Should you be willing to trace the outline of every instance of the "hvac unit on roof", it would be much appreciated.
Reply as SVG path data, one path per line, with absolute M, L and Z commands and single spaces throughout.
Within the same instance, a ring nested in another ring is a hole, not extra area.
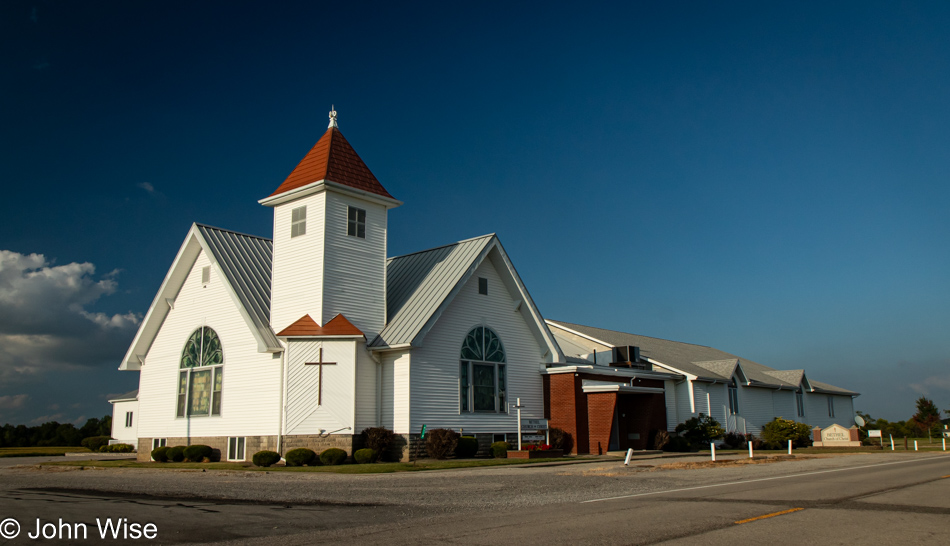
M 640 358 L 640 348 L 637 346 L 619 346 L 613 348 L 613 358 L 612 365 L 642 369 L 648 369 L 646 363 L 642 362 Z

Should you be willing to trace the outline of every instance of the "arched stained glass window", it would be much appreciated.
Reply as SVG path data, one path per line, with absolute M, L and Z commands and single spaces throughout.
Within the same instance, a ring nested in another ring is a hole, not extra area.
M 460 411 L 465 412 L 478 411 L 507 412 L 506 393 L 506 355 L 499 336 L 489 328 L 480 326 L 471 330 L 464 339 L 461 350 L 459 383 L 460 387 Z
M 181 356 L 177 396 L 177 417 L 220 415 L 221 407 L 223 375 L 223 351 L 220 339 L 214 330 L 208 327 L 200 327 L 187 340 Z

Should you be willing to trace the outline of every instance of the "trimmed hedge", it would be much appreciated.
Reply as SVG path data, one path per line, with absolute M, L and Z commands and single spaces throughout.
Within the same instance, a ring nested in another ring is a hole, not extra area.
M 377 452 L 374 450 L 369 448 L 365 448 L 356 451 L 353 456 L 354 461 L 359 464 L 365 464 L 372 463 L 376 462 L 377 458 Z
M 325 450 L 320 454 L 319 459 L 323 465 L 338 465 L 343 463 L 347 459 L 347 454 L 344 450 L 337 448 L 330 448 Z
M 101 447 L 108 444 L 111 439 L 111 436 L 91 436 L 93 437 L 88 437 L 81 440 L 81 446 L 89 449 L 94 452 L 99 452 Z
M 478 443 L 476 438 L 472 436 L 460 436 L 455 449 L 455 456 L 458 458 L 471 458 L 475 456 L 478 450 Z
M 312 450 L 307 448 L 299 448 L 288 451 L 284 457 L 287 466 L 314 466 L 319 464 L 319 460 L 316 453 Z
M 384 460 L 388 460 L 394 458 L 390 451 L 396 440 L 396 435 L 392 430 L 382 427 L 372 427 L 363 430 L 360 436 L 362 447 L 374 450 L 377 454 L 377 459 Z
M 151 451 L 151 457 L 154 461 L 163 463 L 168 461 L 168 457 L 167 452 L 170 448 L 166 446 L 162 446 L 157 448 L 156 448 Z
M 213 455 L 213 450 L 210 446 L 198 444 L 189 446 L 184 449 L 183 452 L 185 459 L 191 462 L 202 462 L 206 459 L 210 462 Z
M 256 453 L 252 456 L 252 462 L 255 466 L 262 467 L 268 467 L 280 461 L 281 458 L 279 454 L 273 451 L 264 450 Z
M 436 459 L 446 459 L 448 455 L 454 453 L 458 442 L 459 434 L 450 429 L 439 428 L 429 431 L 426 435 L 426 451 L 429 456 Z
M 166 453 L 169 461 L 176 462 L 182 462 L 184 459 L 184 446 L 175 446 L 169 448 Z
M 508 443 L 504 441 L 500 441 L 492 443 L 490 447 L 491 453 L 494 458 L 507 458 L 507 452 L 510 447 Z
M 104 445 L 99 448 L 99 452 L 106 453 L 130 453 L 134 451 L 134 445 L 121 443 L 120 444 Z

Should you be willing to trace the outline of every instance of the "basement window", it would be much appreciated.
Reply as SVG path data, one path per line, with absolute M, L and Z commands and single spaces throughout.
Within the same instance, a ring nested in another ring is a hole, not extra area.
M 227 457 L 229 461 L 245 461 L 245 451 L 246 437 L 228 437 L 228 453 Z
M 291 235 L 292 238 L 306 234 L 306 206 L 299 207 L 292 210 Z
M 167 443 L 167 439 L 165 438 L 153 438 L 152 441 L 152 450 L 156 449 L 160 447 L 166 447 Z
M 348 209 L 348 216 L 347 235 L 365 239 L 366 210 L 350 206 Z

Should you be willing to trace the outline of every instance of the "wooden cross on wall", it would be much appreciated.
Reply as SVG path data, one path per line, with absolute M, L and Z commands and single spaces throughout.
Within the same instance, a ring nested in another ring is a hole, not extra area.
M 322 389 L 323 381 L 322 376 L 323 366 L 328 365 L 334 365 L 338 363 L 334 362 L 323 362 L 323 350 L 322 346 L 319 350 L 319 362 L 306 362 L 305 365 L 314 365 L 319 366 L 318 379 L 318 405 L 322 405 Z

